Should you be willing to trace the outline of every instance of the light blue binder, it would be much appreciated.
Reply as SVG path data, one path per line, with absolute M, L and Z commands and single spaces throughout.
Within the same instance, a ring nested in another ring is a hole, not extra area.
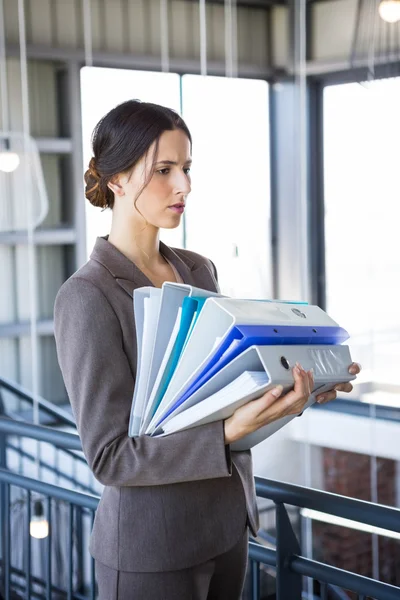
M 206 298 L 194 297 L 185 297 L 182 304 L 182 311 L 179 329 L 175 344 L 166 368 L 164 372 L 162 382 L 156 397 L 151 416 L 153 416 L 158 408 L 172 377 L 177 365 L 182 352 L 189 339 L 195 323 L 205 302 Z

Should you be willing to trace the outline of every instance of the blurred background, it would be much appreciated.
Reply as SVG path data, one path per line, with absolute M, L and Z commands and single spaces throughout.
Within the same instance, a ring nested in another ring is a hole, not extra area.
M 400 150 L 400 0 L 0 0 L 0 389 L 3 411 L 19 421 L 53 424 L 41 401 L 51 402 L 67 415 L 71 412 L 57 361 L 53 331 L 53 301 L 62 283 L 88 259 L 97 236 L 108 234 L 112 212 L 94 208 L 84 198 L 83 175 L 91 156 L 91 133 L 98 120 L 115 105 L 133 97 L 169 106 L 182 114 L 193 136 L 192 192 L 180 229 L 162 232 L 161 239 L 171 246 L 189 248 L 214 260 L 223 293 L 231 296 L 306 301 L 322 307 L 349 332 L 353 359 L 364 366 L 352 393 L 331 404 L 311 410 L 253 450 L 255 474 L 396 507 L 400 507 L 400 314 L 397 304 L 400 275 Z M 297 516 L 304 552 L 310 557 L 400 586 L 400 534 L 387 535 L 316 511 L 302 510 Z M 47 447 L 16 437 L 9 464 L 17 471 L 71 488 L 100 491 L 101 486 L 85 474 L 88 482 L 75 488 L 83 467 L 51 456 L 52 470 L 41 465 Z M 273 531 L 268 501 L 260 500 L 263 530 Z M 58 428 L 72 432 L 73 426 L 59 416 Z

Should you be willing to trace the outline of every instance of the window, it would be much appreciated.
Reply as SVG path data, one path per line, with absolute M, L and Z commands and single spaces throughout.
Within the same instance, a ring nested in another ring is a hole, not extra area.
M 92 153 L 91 144 L 91 133 L 98 122 L 106 113 L 117 105 L 129 99 L 134 99 L 161 104 L 180 112 L 180 83 L 178 74 L 151 72 L 94 67 L 83 67 L 81 71 L 82 131 L 83 143 L 84 170 L 86 170 Z M 111 223 L 111 211 L 107 210 L 103 212 L 86 201 L 86 218 L 87 252 L 88 258 L 92 250 L 97 236 L 108 234 Z M 182 225 L 177 230 L 163 230 L 161 237 L 165 243 L 174 246 L 182 246 L 183 238 Z
M 371 82 L 365 85 L 349 84 L 326 87 L 324 93 L 324 143 L 326 278 L 327 312 L 351 333 L 350 344 L 354 358 L 363 364 L 363 378 L 374 383 L 398 384 L 398 358 L 400 354 L 400 313 L 397 307 L 397 292 L 400 276 L 400 237 L 398 227 L 400 221 L 399 170 L 398 142 L 400 135 L 400 121 L 398 117 L 398 108 L 400 104 L 400 78 Z M 398 395 L 387 392 L 396 388 L 386 387 L 386 393 L 379 391 L 372 395 L 374 401 L 398 404 Z
M 183 115 L 193 136 L 192 192 L 188 204 L 186 226 L 186 246 L 211 258 L 217 267 L 222 291 L 228 295 L 255 298 L 272 297 L 272 276 L 270 246 L 270 193 L 269 148 L 268 85 L 265 81 L 184 75 L 182 83 Z
M 83 141 L 84 165 L 86 169 L 92 154 L 90 140 L 93 129 L 102 116 L 119 103 L 131 98 L 163 104 L 181 112 L 192 134 L 193 143 L 192 189 L 185 215 L 185 240 L 183 223 L 178 230 L 161 231 L 161 238 L 169 245 L 188 248 L 210 257 L 216 265 L 222 290 L 227 295 L 255 298 L 272 297 L 272 276 L 270 242 L 269 112 L 268 105 L 268 84 L 264 81 L 188 75 L 181 77 L 171 74 L 91 67 L 81 69 Z M 111 210 L 102 211 L 87 203 L 87 255 L 91 253 L 97 235 L 104 235 L 110 230 Z

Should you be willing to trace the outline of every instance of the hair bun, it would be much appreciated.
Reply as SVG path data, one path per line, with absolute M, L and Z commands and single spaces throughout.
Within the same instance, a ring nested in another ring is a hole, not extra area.
M 101 181 L 101 176 L 97 170 L 94 157 L 92 157 L 89 163 L 89 167 L 86 171 L 84 175 L 84 179 L 86 184 L 85 191 L 85 195 L 91 204 L 97 207 L 103 208 L 107 208 L 108 205 L 106 196 L 102 190 Z

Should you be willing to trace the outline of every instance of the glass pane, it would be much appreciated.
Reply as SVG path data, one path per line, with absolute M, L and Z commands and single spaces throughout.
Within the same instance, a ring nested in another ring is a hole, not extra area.
M 180 112 L 180 84 L 179 75 L 171 73 L 148 72 L 96 67 L 83 67 L 81 71 L 81 86 L 82 120 L 84 169 L 85 171 L 92 155 L 91 144 L 91 133 L 98 122 L 106 113 L 117 105 L 129 99 L 138 99 L 163 105 Z M 86 214 L 87 252 L 89 257 L 94 244 L 96 236 L 108 234 L 111 223 L 111 211 L 107 210 L 103 212 L 86 201 Z M 169 245 L 181 247 L 183 241 L 182 234 L 183 228 L 181 226 L 174 230 L 163 230 L 160 236 L 163 241 Z
M 222 291 L 228 295 L 258 298 L 271 297 L 270 208 L 268 84 L 263 81 L 184 75 L 182 81 L 182 95 L 183 115 L 193 136 L 192 192 L 189 197 L 186 219 L 186 248 L 208 256 L 216 264 Z
M 363 379 L 375 383 L 395 384 L 375 393 L 368 394 L 362 399 L 398 404 L 398 395 L 394 393 L 399 383 L 398 370 L 398 358 L 400 354 L 400 312 L 395 308 L 400 268 L 400 240 L 398 225 L 400 219 L 398 145 L 400 126 L 398 115 L 400 100 L 400 77 L 388 80 L 371 82 L 365 85 L 349 84 L 327 87 L 324 93 L 324 123 L 326 274 L 327 312 L 351 333 L 350 344 L 354 358 L 363 364 Z

